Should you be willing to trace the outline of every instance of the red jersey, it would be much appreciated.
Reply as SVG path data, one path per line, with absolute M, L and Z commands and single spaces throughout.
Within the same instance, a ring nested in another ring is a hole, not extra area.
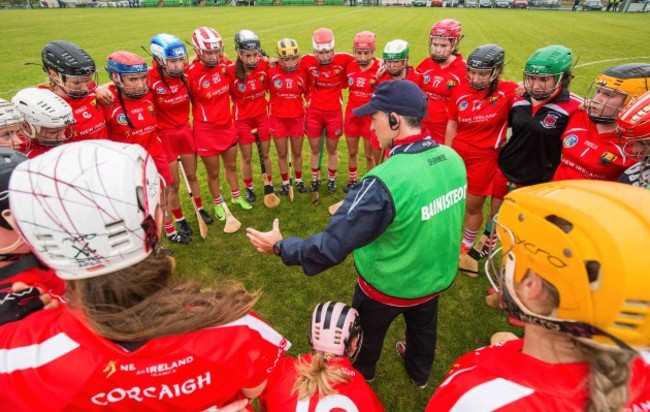
M 54 270 L 41 266 L 33 266 L 28 268 L 17 274 L 4 278 L 2 272 L 12 264 L 20 262 L 15 261 L 10 264 L 0 269 L 0 277 L 2 277 L 0 284 L 22 282 L 29 286 L 38 287 L 62 303 L 66 302 L 63 297 L 66 286 L 64 280 L 57 276 Z M 22 259 L 29 258 L 36 259 L 35 255 L 26 255 Z
M 189 124 L 189 115 L 191 99 L 182 78 L 165 77 L 164 82 L 161 76 L 156 63 L 154 62 L 148 72 L 150 87 L 156 112 L 157 124 L 157 129 L 176 129 Z
M 442 411 L 466 411 L 487 410 L 503 412 L 528 411 L 585 411 L 588 399 L 588 379 L 589 367 L 587 363 L 566 363 L 555 364 L 543 362 L 523 353 L 523 338 L 495 346 L 485 347 L 469 353 L 456 360 L 440 386 L 429 401 L 425 412 Z M 645 360 L 639 357 L 634 361 L 630 386 L 630 396 L 625 411 L 643 410 L 643 405 L 649 405 L 650 398 L 650 354 L 645 353 Z
M 70 138 L 66 143 L 78 141 L 98 139 L 105 139 L 107 136 L 106 121 L 104 112 L 97 102 L 95 93 L 91 92 L 88 96 L 77 99 L 73 99 L 66 95 L 61 96 L 71 107 L 75 123 L 69 126 Z M 40 88 L 51 90 L 49 86 L 41 85 Z M 94 83 L 88 86 L 94 88 Z M 49 148 L 40 153 L 45 153 Z
M 303 118 L 305 113 L 303 96 L 308 92 L 307 74 L 303 70 L 299 68 L 292 72 L 288 72 L 278 65 L 274 68 L 267 68 L 268 80 L 267 85 L 270 95 L 270 100 L 269 104 L 270 110 L 270 116 L 280 118 Z
M 487 97 L 488 90 L 477 91 L 467 84 L 454 88 L 449 103 L 449 119 L 457 122 L 457 130 L 453 145 L 460 144 L 468 150 L 476 149 L 481 150 L 497 150 L 505 140 L 508 127 L 508 112 L 518 86 L 515 82 L 499 81 L 496 91 Z
M 422 83 L 423 79 L 422 75 L 415 70 L 412 66 L 406 66 L 405 68 L 406 74 L 404 78 L 411 81 L 417 85 L 422 88 Z M 379 78 L 379 83 L 386 81 L 394 80 L 396 79 L 387 72 L 383 72 L 385 73 Z
M 151 93 L 147 93 L 144 98 L 136 99 L 131 99 L 124 97 L 123 100 L 126 114 L 117 95 L 117 91 L 114 85 L 110 85 L 108 88 L 113 95 L 113 105 L 107 108 L 103 107 L 107 122 L 109 140 L 123 143 L 134 144 L 138 144 L 144 148 L 153 158 L 162 153 L 162 144 L 157 134 L 156 129 L 157 124 L 153 101 Z M 130 127 L 128 121 L 129 119 L 133 128 Z
M 590 120 L 586 111 L 580 110 L 572 115 L 561 139 L 563 143 L 561 161 L 552 180 L 588 179 L 616 181 L 627 168 L 633 165 L 637 161 L 626 156 L 618 143 L 618 137 L 615 131 L 608 132 L 600 134 L 595 124 Z
M 297 394 L 291 394 L 292 388 L 298 377 L 295 366 L 299 360 L 292 357 L 286 357 L 281 360 L 270 378 L 264 391 L 260 396 L 260 404 L 265 406 L 267 412 L 288 412 L 292 411 L 309 412 L 330 411 L 335 410 L 345 411 L 384 412 L 384 408 L 371 387 L 366 382 L 361 373 L 354 369 L 347 357 L 339 357 L 329 360 L 328 366 L 333 365 L 341 367 L 344 374 L 350 378 L 349 382 L 332 386 L 338 392 L 319 399 L 318 391 L 309 399 L 297 400 Z M 306 362 L 311 362 L 311 354 L 306 354 L 298 358 Z
M 243 120 L 255 118 L 267 114 L 267 108 L 266 91 L 268 82 L 267 65 L 263 60 L 260 60 L 258 65 L 251 73 L 247 74 L 244 81 L 239 80 L 235 74 L 235 63 L 228 66 L 228 76 L 230 80 L 230 92 L 233 103 L 233 116 L 235 120 Z
M 214 410 L 240 398 L 242 388 L 253 388 L 267 380 L 275 365 L 291 344 L 264 322 L 251 314 L 227 324 L 180 335 L 166 336 L 148 341 L 133 352 L 94 333 L 81 313 L 65 308 L 37 312 L 17 323 L 4 325 L 0 337 L 0 383 L 3 409 L 14 411 L 33 411 L 43 409 L 58 411 L 140 411 L 145 410 L 168 411 L 191 411 Z
M 309 89 L 308 106 L 324 111 L 340 111 L 342 106 L 342 89 L 347 86 L 345 69 L 350 62 L 354 61 L 354 57 L 346 53 L 335 53 L 332 62 L 326 65 L 321 65 L 316 56 L 311 54 L 301 57 L 300 66 L 308 75 Z
M 41 145 L 38 141 L 32 139 L 28 139 L 29 143 L 25 146 L 27 148 L 25 153 L 28 159 L 31 159 L 48 151 L 57 146 L 45 146 Z
M 193 118 L 210 123 L 218 127 L 228 127 L 232 122 L 230 103 L 230 82 L 227 72 L 227 62 L 223 62 L 213 68 L 209 68 L 203 65 L 199 60 L 195 60 L 187 70 L 187 76 L 188 86 L 193 99 L 192 112 Z
M 434 62 L 431 58 L 427 58 L 420 63 L 416 69 L 422 76 L 422 83 L 421 88 L 428 97 L 427 122 L 446 122 L 448 118 L 447 112 L 452 90 L 456 87 L 465 82 L 466 70 L 466 65 L 462 58 L 462 55 L 458 54 L 452 63 L 443 68 L 438 63 Z
M 363 71 L 361 67 L 355 60 L 351 62 L 346 66 L 346 71 L 349 93 L 348 102 L 346 110 L 348 112 L 370 101 L 373 93 L 378 84 L 377 71 L 380 67 L 377 59 L 373 58 L 371 65 L 372 66 Z

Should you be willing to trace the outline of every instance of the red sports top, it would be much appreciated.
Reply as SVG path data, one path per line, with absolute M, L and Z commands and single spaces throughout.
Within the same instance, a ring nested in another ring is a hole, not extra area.
M 343 384 L 336 384 L 332 387 L 338 392 L 319 399 L 318 390 L 310 399 L 298 400 L 296 394 L 291 394 L 292 388 L 298 377 L 295 367 L 298 360 L 292 357 L 286 357 L 280 360 L 260 398 L 260 404 L 264 405 L 267 412 L 310 412 L 335 411 L 384 412 L 384 408 L 371 387 L 366 382 L 361 373 L 354 369 L 348 358 L 340 357 L 331 359 L 328 364 L 340 366 L 345 374 L 350 377 L 350 382 Z M 306 354 L 299 357 L 306 362 L 311 362 L 311 354 Z
M 84 98 L 74 99 L 65 95 L 61 97 L 71 106 L 75 123 L 69 127 L 70 137 L 67 143 L 78 141 L 98 139 L 105 139 L 107 136 L 106 121 L 104 113 L 97 101 L 95 93 L 92 92 Z M 40 88 L 51 90 L 49 86 L 41 84 Z M 46 152 L 49 148 L 41 152 Z M 94 85 L 89 86 L 94 87 Z
M 213 68 L 207 68 L 197 59 L 187 68 L 188 85 L 193 98 L 192 112 L 194 120 L 198 120 L 211 123 L 219 127 L 228 127 L 232 122 L 230 107 L 230 82 L 227 73 L 227 65 L 229 62 L 223 62 Z
M 429 401 L 425 412 L 442 411 L 456 411 L 454 412 L 485 410 L 502 412 L 537 411 L 584 411 L 588 400 L 587 390 L 589 367 L 587 363 L 577 363 L 553 364 L 540 361 L 522 352 L 523 340 L 519 339 L 499 345 L 482 348 L 468 353 L 456 360 L 440 386 Z M 630 397 L 625 411 L 640 411 L 650 403 L 650 354 L 645 353 L 645 361 L 641 358 L 635 359 L 630 384 Z
M 235 63 L 228 66 L 228 76 L 230 80 L 230 91 L 233 102 L 233 116 L 235 120 L 244 120 L 258 117 L 267 113 L 267 107 L 266 92 L 268 80 L 267 69 L 266 63 L 260 59 L 258 66 L 249 73 L 244 81 L 240 81 L 235 75 Z
M 267 87 L 270 93 L 269 111 L 271 116 L 279 118 L 303 118 L 305 112 L 303 96 L 308 92 L 307 74 L 303 70 L 299 68 L 290 73 L 281 68 L 279 64 L 274 68 L 268 68 L 268 78 Z
M 379 63 L 377 59 L 373 58 L 372 66 L 363 71 L 359 64 L 355 61 L 350 62 L 347 66 L 346 71 L 349 93 L 348 101 L 346 111 L 350 111 L 370 101 L 373 93 L 378 84 L 377 71 L 379 68 Z
M 425 120 L 432 123 L 446 123 L 448 117 L 447 112 L 449 99 L 454 88 L 465 82 L 466 70 L 466 65 L 459 53 L 451 64 L 443 68 L 429 57 L 425 59 L 418 65 L 416 69 L 422 76 L 422 83 L 421 87 L 428 98 L 427 118 Z
M 107 123 L 109 140 L 131 144 L 139 144 L 154 158 L 162 152 L 162 146 L 161 141 L 156 132 L 156 116 L 152 99 L 151 93 L 140 99 L 133 99 L 123 98 L 124 106 L 126 109 L 126 115 L 117 96 L 117 91 L 114 85 L 109 85 L 108 89 L 113 94 L 113 105 L 107 108 L 103 107 Z M 126 116 L 127 115 L 134 127 L 133 129 L 129 126 Z
M 616 181 L 627 168 L 633 165 L 637 161 L 626 156 L 618 143 L 618 137 L 615 131 L 599 134 L 595 124 L 589 118 L 586 111 L 580 110 L 572 115 L 561 139 L 563 143 L 561 161 L 552 180 L 589 179 Z
M 291 345 L 272 328 L 254 315 L 250 314 L 228 324 L 201 330 L 187 334 L 162 337 L 147 342 L 137 350 L 131 352 L 91 331 L 83 315 L 68 308 L 36 312 L 18 323 L 4 325 L 0 337 L 0 403 L 6 411 L 32 411 L 46 409 L 50 411 L 197 411 L 214 410 L 242 397 L 240 389 L 256 387 L 266 380 L 280 358 Z
M 488 90 L 477 91 L 467 84 L 463 84 L 453 90 L 449 105 L 449 119 L 457 122 L 457 131 L 453 145 L 460 144 L 468 150 L 476 149 L 481 151 L 498 149 L 505 140 L 508 127 L 508 112 L 518 86 L 515 82 L 499 81 L 496 91 L 487 97 Z
M 346 53 L 335 53 L 332 62 L 326 65 L 319 64 L 317 57 L 311 54 L 302 57 L 300 67 L 308 74 L 309 88 L 308 106 L 323 111 L 340 111 L 342 106 L 342 89 L 347 87 L 345 69 L 350 62 L 354 61 L 354 57 Z
M 58 300 L 62 303 L 66 303 L 63 297 L 66 286 L 64 280 L 63 280 L 57 276 L 54 270 L 48 268 L 36 267 L 31 267 L 24 271 L 9 277 L 0 281 L 0 284 L 22 282 L 29 286 L 38 287 Z
M 187 88 L 181 78 L 165 77 L 164 82 L 161 77 L 155 62 L 153 62 L 152 66 L 149 70 L 149 77 L 150 87 L 156 112 L 157 124 L 157 129 L 176 129 L 189 124 L 190 100 Z
M 422 83 L 423 79 L 421 74 L 416 71 L 412 66 L 406 66 L 405 71 L 406 69 L 406 74 L 404 79 L 411 81 L 420 87 L 422 87 Z M 383 72 L 385 73 L 380 77 L 379 81 L 380 83 L 386 81 L 394 80 L 396 79 L 387 72 Z

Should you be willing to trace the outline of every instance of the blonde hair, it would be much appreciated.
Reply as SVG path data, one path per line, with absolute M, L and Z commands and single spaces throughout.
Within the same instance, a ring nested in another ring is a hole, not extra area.
M 302 399 L 311 398 L 318 389 L 319 398 L 338 392 L 333 387 L 334 385 L 349 382 L 350 377 L 343 373 L 339 365 L 333 366 L 328 362 L 337 356 L 332 354 L 318 351 L 313 351 L 310 364 L 303 358 L 299 357 L 295 367 L 299 376 L 292 389 L 291 394 L 298 394 L 298 399 Z
M 259 293 L 249 293 L 241 284 L 232 282 L 216 285 L 206 288 L 194 282 L 171 283 L 171 263 L 164 254 L 152 254 L 142 261 L 125 269 L 105 275 L 92 278 L 68 281 L 68 297 L 73 305 L 81 309 L 85 314 L 93 330 L 107 339 L 119 342 L 141 342 L 160 337 L 187 333 L 233 321 L 247 314 L 259 298 Z

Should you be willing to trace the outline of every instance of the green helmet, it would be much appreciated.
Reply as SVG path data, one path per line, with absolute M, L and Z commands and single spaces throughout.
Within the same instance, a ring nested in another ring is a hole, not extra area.
M 383 60 L 406 60 L 409 56 L 409 46 L 408 42 L 400 39 L 396 39 L 388 42 L 385 47 L 383 53 Z
M 560 45 L 552 45 L 536 50 L 526 62 L 524 71 L 526 74 L 539 75 L 559 75 L 569 70 L 573 63 L 573 58 L 571 49 Z

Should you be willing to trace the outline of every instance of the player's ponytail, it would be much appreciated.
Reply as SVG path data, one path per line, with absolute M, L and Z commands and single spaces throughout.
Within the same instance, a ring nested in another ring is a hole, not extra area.
M 292 395 L 297 393 L 300 400 L 311 398 L 317 390 L 320 398 L 335 393 L 334 385 L 347 382 L 351 379 L 342 372 L 340 367 L 331 365 L 329 361 L 337 356 L 319 351 L 313 351 L 310 363 L 299 357 L 296 367 L 299 376 L 292 389 Z

